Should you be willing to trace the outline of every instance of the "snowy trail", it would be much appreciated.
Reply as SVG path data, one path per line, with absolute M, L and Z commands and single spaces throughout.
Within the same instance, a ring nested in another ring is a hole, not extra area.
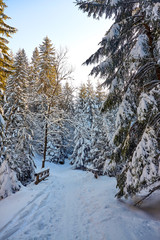
M 149 217 L 142 212 L 134 212 L 120 203 L 114 198 L 115 192 L 115 179 L 106 177 L 106 176 L 95 179 L 92 173 L 71 170 L 71 166 L 58 166 L 50 163 L 51 174 L 48 180 L 42 182 L 38 185 L 31 184 L 26 188 L 24 188 L 19 192 L 7 198 L 0 202 L 0 240 L 8 240 L 37 240 L 35 239 L 43 240 L 120 240 L 160 240 L 160 222 Z

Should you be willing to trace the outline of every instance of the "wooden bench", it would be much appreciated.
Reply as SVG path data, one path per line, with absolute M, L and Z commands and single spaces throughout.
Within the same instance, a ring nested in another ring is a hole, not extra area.
M 35 183 L 36 185 L 43 180 L 49 176 L 49 169 L 50 168 L 46 169 L 37 173 L 35 173 L 36 178 Z

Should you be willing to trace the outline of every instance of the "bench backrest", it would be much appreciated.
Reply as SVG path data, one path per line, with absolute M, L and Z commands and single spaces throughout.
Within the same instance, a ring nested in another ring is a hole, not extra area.
M 43 180 L 49 176 L 49 169 L 50 168 L 46 169 L 35 174 L 36 178 L 35 183 L 36 185 Z

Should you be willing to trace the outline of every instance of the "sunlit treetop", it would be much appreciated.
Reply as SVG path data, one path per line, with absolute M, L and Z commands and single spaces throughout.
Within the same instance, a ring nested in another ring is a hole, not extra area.
M 9 50 L 8 45 L 7 47 L 8 42 L 7 38 L 11 37 L 12 34 L 16 32 L 16 29 L 13 27 L 9 26 L 6 22 L 9 18 L 4 12 L 6 7 L 7 7 L 3 0 L 0 0 L 0 89 L 3 90 L 4 90 L 6 81 L 6 79 L 12 72 L 12 58 L 10 57 Z

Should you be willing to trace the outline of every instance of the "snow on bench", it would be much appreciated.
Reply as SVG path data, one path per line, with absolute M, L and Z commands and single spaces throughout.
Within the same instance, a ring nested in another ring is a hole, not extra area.
M 37 173 L 35 173 L 36 179 L 35 183 L 36 185 L 43 180 L 49 176 L 49 169 L 50 168 L 46 169 Z

